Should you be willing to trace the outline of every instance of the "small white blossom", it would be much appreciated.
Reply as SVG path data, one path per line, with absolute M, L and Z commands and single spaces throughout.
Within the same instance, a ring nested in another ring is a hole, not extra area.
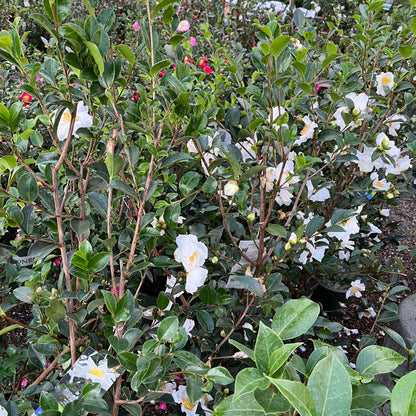
M 394 84 L 394 76 L 391 72 L 387 72 L 385 73 L 383 72 L 376 76 L 377 88 L 377 94 L 384 96 L 386 95 L 386 93 L 385 89 L 390 90 L 393 88 Z
M 398 114 L 394 114 L 394 115 L 388 118 L 385 123 L 389 129 L 388 133 L 392 136 L 395 137 L 397 136 L 397 132 L 401 127 L 401 123 L 407 120 L 404 116 Z
M 359 319 L 364 318 L 362 317 L 372 318 L 376 317 L 376 313 L 373 307 L 370 307 L 368 308 L 362 312 L 359 312 L 358 315 Z
M 248 355 L 240 351 L 239 351 L 235 353 L 234 353 L 232 357 L 232 358 L 237 359 L 244 359 L 249 358 Z
M 362 291 L 365 291 L 365 286 L 360 280 L 356 280 L 351 283 L 351 287 L 348 290 L 346 294 L 346 297 L 347 299 L 352 296 L 359 298 L 362 297 Z
M 299 145 L 305 142 L 309 139 L 313 137 L 315 130 L 318 126 L 315 122 L 311 121 L 309 117 L 307 116 L 306 116 L 302 118 L 302 121 L 306 124 L 303 128 L 300 133 L 300 139 L 296 140 L 293 145 Z
M 224 187 L 224 194 L 229 197 L 230 197 L 234 196 L 239 189 L 237 182 L 233 180 L 229 181 L 228 181 L 226 185 Z
M 177 403 L 181 405 L 181 409 L 185 414 L 187 416 L 195 416 L 199 415 L 196 413 L 199 403 L 204 411 L 206 416 L 211 414 L 213 412 L 207 407 L 207 403 L 213 399 L 210 395 L 206 394 L 199 400 L 195 403 L 192 403 L 187 395 L 186 390 L 186 386 L 182 385 L 179 385 L 177 390 L 173 390 L 172 395 L 173 400 Z

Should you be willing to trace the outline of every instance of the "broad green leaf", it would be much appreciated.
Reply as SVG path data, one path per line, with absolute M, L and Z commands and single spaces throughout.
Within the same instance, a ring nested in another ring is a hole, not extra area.
M 319 216 L 315 216 L 310 220 L 306 226 L 305 233 L 307 237 L 310 237 L 322 227 L 325 221 L 324 217 Z
M 7 210 L 7 213 L 10 219 L 18 225 L 22 224 L 24 220 L 24 215 L 22 211 L 19 206 L 15 205 L 11 205 Z
M 223 149 L 221 149 L 222 153 L 223 153 L 230 164 L 236 178 L 237 177 L 240 175 L 241 175 L 241 168 L 240 164 L 231 154 L 227 152 Z
M 174 203 L 167 206 L 164 213 L 164 220 L 169 228 L 175 228 L 178 226 L 178 222 L 181 212 L 181 205 L 178 203 Z
M 225 367 L 218 366 L 218 367 L 211 368 L 206 374 L 206 378 L 207 377 L 214 383 L 220 384 L 223 385 L 227 385 L 233 382 L 234 380 L 230 373 L 229 372 Z
M 338 359 L 331 354 L 317 363 L 312 372 L 308 381 L 308 389 L 315 402 L 318 416 L 348 416 L 351 402 L 352 392 L 351 385 L 349 377 L 344 367 Z
M 201 176 L 197 173 L 195 172 L 186 172 L 181 178 L 179 182 L 179 189 L 184 196 L 188 195 L 191 192 L 197 187 Z
M 356 369 L 364 378 L 371 379 L 376 375 L 391 372 L 399 365 L 405 361 L 405 358 L 396 352 L 388 348 L 376 345 L 372 345 L 363 349 L 359 354 L 356 361 Z
M 231 340 L 230 338 L 229 343 L 237 348 L 242 352 L 246 354 L 248 357 L 254 361 L 255 361 L 255 356 L 254 351 L 243 344 L 239 343 L 239 342 L 232 339 Z
M 214 322 L 212 317 L 207 311 L 203 310 L 199 310 L 196 312 L 196 316 L 199 323 L 206 333 L 210 333 L 213 331 L 214 327 Z
M 92 256 L 92 248 L 91 244 L 87 239 L 83 240 L 79 247 L 79 252 L 82 253 L 83 257 L 87 260 L 90 260 Z
M 109 291 L 103 291 L 105 290 L 101 291 L 102 295 L 103 295 L 105 304 L 109 312 L 113 315 L 115 315 L 117 310 L 117 301 L 113 294 Z
M 279 308 L 272 321 L 272 329 L 276 331 L 280 338 L 284 340 L 294 338 L 303 334 L 314 324 L 320 312 L 320 308 L 318 304 L 306 298 L 302 298 L 300 299 L 292 299 L 288 301 L 280 308 Z
M 152 8 L 151 17 L 154 18 L 157 14 L 158 16 L 159 11 L 173 3 L 174 3 L 175 0 L 163 0 L 159 2 Z
M 216 191 L 217 185 L 217 181 L 212 176 L 208 176 L 205 181 L 201 188 L 202 191 L 206 193 L 211 194 Z
M 17 157 L 13 155 L 8 155 L 1 158 L 0 159 L 0 169 L 4 170 L 8 170 L 12 171 L 16 166 L 17 161 Z
M 283 413 L 288 412 L 290 408 L 290 404 L 288 401 L 278 390 L 274 389 L 274 391 L 269 388 L 264 390 L 260 390 L 258 389 L 254 391 L 254 395 L 256 400 L 264 410 L 265 414 L 269 416 L 274 415 L 279 415 Z
M 367 384 L 354 385 L 352 388 L 352 394 L 351 411 L 364 409 L 367 410 L 373 410 L 382 406 L 386 401 L 390 399 L 391 393 L 389 389 L 385 385 L 377 383 L 372 382 Z
M 88 41 L 84 41 L 84 42 L 88 49 L 95 62 L 97 65 L 100 75 L 102 75 L 104 71 L 104 61 L 102 56 L 97 45 L 95 43 Z
M 391 408 L 392 416 L 409 416 L 416 415 L 416 370 L 407 374 L 400 378 L 394 387 L 392 391 L 391 398 Z
M 122 404 L 121 406 L 125 409 L 126 409 L 129 415 L 136 416 L 142 416 L 142 408 L 140 404 Z
M 289 42 L 290 40 L 290 36 L 285 35 L 281 35 L 274 39 L 271 45 L 271 51 L 272 55 L 276 58 L 277 57 L 281 54 L 283 50 Z
M 162 71 L 167 68 L 171 65 L 171 61 L 168 59 L 164 60 L 163 60 L 155 64 L 150 70 L 150 74 L 152 78 L 156 78 L 161 72 Z
M 17 185 L 18 191 L 21 198 L 27 201 L 32 202 L 35 200 L 39 192 L 39 188 L 36 180 L 32 173 L 26 171 L 19 179 Z
M 410 23 L 410 27 L 413 34 L 414 35 L 416 36 L 416 17 L 412 19 Z
M 254 397 L 253 392 L 240 396 L 238 400 L 233 401 L 233 396 L 230 396 L 221 401 L 214 409 L 212 416 L 264 416 L 265 414 L 263 409 Z
M 297 411 L 301 416 L 317 416 L 316 408 L 315 403 L 310 393 L 303 383 L 298 382 L 280 379 L 276 379 L 271 377 L 268 377 L 271 383 L 279 389 L 279 390 L 286 398 L 290 403 Z
M 164 159 L 161 165 L 161 168 L 167 168 L 177 163 L 180 163 L 186 161 L 194 160 L 194 158 L 190 155 L 186 153 L 180 152 L 178 152 Z
M 57 321 L 61 318 L 65 317 L 66 313 L 66 311 L 65 307 L 62 302 L 57 299 L 51 299 L 50 302 L 49 306 L 46 308 L 45 313 L 47 317 L 52 320 Z
M 272 356 L 273 352 L 283 346 L 283 343 L 281 339 L 275 331 L 268 327 L 262 322 L 260 322 L 259 330 L 254 350 L 256 364 L 258 369 L 263 373 L 268 374 L 272 374 L 271 371 L 274 365 L 272 361 Z
M 126 58 L 130 65 L 131 66 L 133 66 L 135 62 L 135 55 L 133 50 L 128 45 L 122 44 L 120 44 L 116 46 L 116 47 L 123 56 L 125 58 Z
M 403 46 L 399 46 L 398 50 L 403 59 L 407 59 L 411 57 L 412 53 L 412 47 L 409 45 L 405 45 Z
M 270 234 L 274 236 L 279 236 L 283 238 L 286 238 L 287 236 L 287 230 L 284 226 L 276 224 L 272 224 L 266 227 L 266 231 Z
M 244 286 L 244 288 L 253 293 L 257 296 L 262 297 L 264 294 L 264 290 L 262 286 L 260 284 L 254 277 L 247 275 L 243 276 L 234 276 L 234 279 L 240 283 Z
M 233 401 L 241 399 L 240 397 L 248 393 L 253 392 L 257 389 L 264 390 L 270 387 L 270 382 L 259 369 L 255 368 L 245 368 L 238 373 L 236 377 L 235 386 L 235 393 L 233 396 Z
M 93 273 L 97 273 L 104 269 L 108 264 L 110 259 L 110 253 L 109 253 L 101 252 L 103 253 L 98 253 L 94 255 L 88 263 L 88 269 Z
M 179 324 L 178 320 L 176 316 L 171 316 L 163 319 L 159 326 L 157 330 L 157 336 L 160 342 L 166 342 L 173 339 L 177 332 L 178 332 Z
M 122 170 L 124 165 L 124 161 L 123 157 L 117 154 L 118 155 L 114 155 L 108 151 L 105 161 L 109 175 L 111 180 Z
M 108 339 L 109 343 L 116 352 L 118 354 L 127 350 L 129 346 L 129 342 L 126 340 L 122 338 L 119 338 L 113 335 L 112 335 L 108 337 Z
M 262 171 L 265 167 L 266 166 L 257 165 L 259 166 L 253 166 L 251 167 L 246 171 L 242 173 L 239 179 L 239 183 L 241 184 L 250 179 L 254 177 L 255 177 L 256 174 Z
M 276 373 L 286 362 L 288 359 L 292 354 L 292 352 L 302 344 L 300 341 L 299 343 L 285 344 L 281 347 L 272 353 L 271 358 L 271 365 L 270 374 L 272 375 Z

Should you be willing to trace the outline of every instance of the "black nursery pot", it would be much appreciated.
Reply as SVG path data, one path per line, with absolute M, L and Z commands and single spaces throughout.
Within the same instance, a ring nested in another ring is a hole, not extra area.
M 322 283 L 319 283 L 316 287 L 312 294 L 310 298 L 314 301 L 321 304 L 323 310 L 328 311 L 334 311 L 340 309 L 340 303 L 345 303 L 346 299 L 346 290 L 341 288 L 332 287 Z

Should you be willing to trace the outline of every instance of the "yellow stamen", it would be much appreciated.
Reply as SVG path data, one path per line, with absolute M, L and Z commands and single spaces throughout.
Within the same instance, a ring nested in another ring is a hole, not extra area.
M 311 127 L 311 124 L 307 124 L 309 125 L 305 125 L 305 127 L 301 130 L 300 135 L 302 136 L 306 135 L 309 131 Z
M 352 293 L 355 294 L 359 292 L 360 291 L 358 287 L 357 286 L 353 286 L 352 289 Z
M 381 82 L 383 86 L 388 86 L 390 84 L 391 80 L 392 79 L 388 76 L 384 76 L 381 78 Z
M 182 403 L 185 408 L 185 409 L 190 410 L 192 411 L 195 407 L 196 405 L 190 402 L 191 401 L 187 398 L 182 398 Z
M 196 251 L 190 256 L 189 260 L 192 262 L 195 261 L 195 260 L 197 256 L 197 251 Z
M 63 120 L 67 123 L 70 123 L 71 121 L 71 114 L 69 110 L 65 110 L 62 116 Z M 77 121 L 79 120 L 79 116 L 77 115 L 75 120 Z
M 385 188 L 385 185 L 379 180 L 377 180 L 375 184 L 376 187 Z
M 103 369 L 99 367 L 95 367 L 90 370 L 90 374 L 100 378 L 103 377 L 104 373 L 104 371 Z

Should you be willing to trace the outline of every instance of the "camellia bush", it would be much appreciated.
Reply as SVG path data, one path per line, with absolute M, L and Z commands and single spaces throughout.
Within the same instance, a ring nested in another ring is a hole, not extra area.
M 320 306 L 309 299 L 318 284 L 344 291 L 346 300 L 373 289 L 384 292 L 380 306 L 362 302 L 360 313 L 384 322 L 397 318 L 397 305 L 389 303 L 404 287 L 383 283 L 377 253 L 380 246 L 380 223 L 400 196 L 411 191 L 413 158 L 415 149 L 414 44 L 416 33 L 415 0 L 402 6 L 400 28 L 394 8 L 387 14 L 383 1 L 371 1 L 356 8 L 354 29 L 347 34 L 333 24 L 320 33 L 301 9 L 291 9 L 286 16 L 271 13 L 243 20 L 257 34 L 250 51 L 231 34 L 211 30 L 209 16 L 187 19 L 191 6 L 170 0 L 142 2 L 123 39 L 110 35 L 116 16 L 113 9 L 97 10 L 91 1 L 83 0 L 86 18 L 69 19 L 72 0 L 44 0 L 44 12 L 30 15 L 53 39 L 46 53 L 28 55 L 20 18 L 0 34 L 0 63 L 8 88 L 0 105 L 0 252 L 2 347 L 0 378 L 2 414 L 31 416 L 40 403 L 44 415 L 141 415 L 143 405 L 155 401 L 172 414 L 346 416 L 369 415 L 388 402 L 393 416 L 414 415 L 416 373 L 411 372 L 398 379 L 392 392 L 373 377 L 394 371 L 406 358 L 364 336 L 353 362 L 332 341 L 342 328 L 320 315 Z M 62 377 L 88 346 L 107 358 L 98 362 L 88 361 L 89 381 L 76 400 L 64 406 L 52 394 Z M 13 317 L 14 307 L 29 303 L 33 319 L 26 325 Z M 243 21 L 223 4 L 219 12 L 225 24 L 242 28 Z M 109 400 L 102 399 L 99 380 L 109 376 L 113 383 Z M 15 330 L 22 327 L 28 332 L 20 344 L 15 341 Z M 303 352 L 305 339 L 313 337 L 313 347 Z M 396 342 L 407 348 L 402 337 L 390 330 Z M 197 10 L 210 12 L 210 3 Z

